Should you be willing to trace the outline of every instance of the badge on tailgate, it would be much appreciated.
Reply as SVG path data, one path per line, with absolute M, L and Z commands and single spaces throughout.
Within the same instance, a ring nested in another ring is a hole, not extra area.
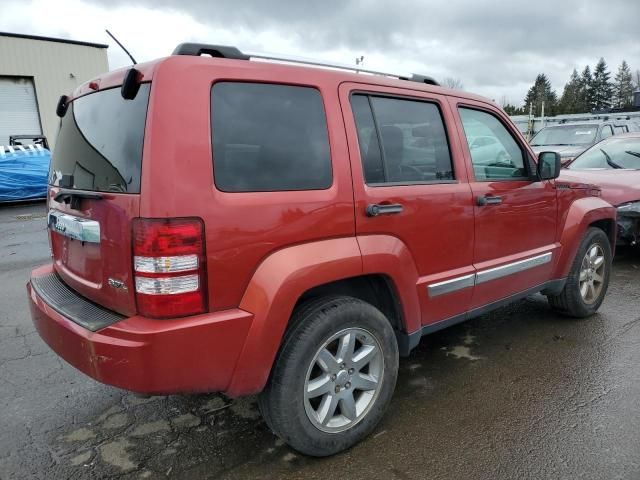
M 96 243 L 100 243 L 100 224 L 96 221 L 73 216 L 54 210 L 50 210 L 48 214 L 48 228 L 64 236 L 84 242 Z

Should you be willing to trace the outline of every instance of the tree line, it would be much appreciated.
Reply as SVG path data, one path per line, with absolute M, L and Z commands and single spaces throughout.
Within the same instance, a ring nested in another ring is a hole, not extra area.
M 537 76 L 534 83 L 528 91 L 522 108 L 503 101 L 503 107 L 509 115 L 517 115 L 528 114 L 531 105 L 535 116 L 541 116 L 543 101 L 545 116 L 564 114 L 581 113 L 604 110 L 612 108 L 624 108 L 632 106 L 634 90 L 640 89 L 640 70 L 636 70 L 634 75 L 626 61 L 622 61 L 613 80 L 603 57 L 600 59 L 592 70 L 589 65 L 585 66 L 581 73 L 574 69 L 559 98 L 544 72 Z

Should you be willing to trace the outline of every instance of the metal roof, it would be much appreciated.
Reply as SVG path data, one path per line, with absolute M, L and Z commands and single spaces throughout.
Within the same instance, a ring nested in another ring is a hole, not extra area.
M 4 32 L 0 32 L 0 37 L 7 37 L 27 39 L 60 43 L 71 44 L 91 47 L 98 48 L 108 48 L 108 45 L 104 44 L 72 40 L 41 36 L 32 35 L 15 33 Z

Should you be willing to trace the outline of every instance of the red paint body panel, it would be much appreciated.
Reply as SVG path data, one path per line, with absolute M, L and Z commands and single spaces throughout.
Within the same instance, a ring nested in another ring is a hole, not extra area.
M 65 318 L 42 301 L 28 283 L 29 303 L 33 320 L 40 336 L 53 350 L 70 364 L 98 381 L 129 390 L 144 393 L 166 393 L 224 391 L 228 386 L 235 363 L 252 320 L 250 313 L 237 309 L 173 320 L 154 320 L 136 316 L 128 318 L 98 332 L 91 332 Z M 48 265 L 33 272 L 34 277 L 52 272 Z
M 233 377 L 233 382 L 226 393 L 232 396 L 246 395 L 261 390 L 265 385 L 287 324 L 296 302 L 304 292 L 313 287 L 341 279 L 362 275 L 362 259 L 355 237 L 348 237 L 298 245 L 278 251 L 261 263 L 253 276 L 240 304 L 242 310 L 254 312 L 254 319 Z
M 345 83 L 340 86 L 340 96 L 349 146 L 354 187 L 356 230 L 361 242 L 367 236 L 393 235 L 406 248 L 414 263 L 417 276 L 413 287 L 421 305 L 421 324 L 433 323 L 466 311 L 470 298 L 470 291 L 455 294 L 453 300 L 444 296 L 431 299 L 427 296 L 425 279 L 435 275 L 445 277 L 451 272 L 472 265 L 473 245 L 473 210 L 462 150 L 457 142 L 449 141 L 456 183 L 386 186 L 369 186 L 365 184 L 357 132 L 349 101 L 350 93 L 362 92 L 403 97 L 407 97 L 406 90 L 354 83 Z M 455 120 L 445 96 L 429 92 L 411 92 L 411 99 L 426 101 L 438 105 L 447 131 L 452 132 Z M 400 203 L 404 211 L 399 215 L 368 217 L 365 212 L 368 204 Z M 406 317 L 408 331 L 414 327 L 414 321 L 411 317 Z M 381 250 L 373 248 L 377 255 Z M 370 266 L 368 271 L 375 272 Z
M 225 68 L 221 72 L 215 68 L 219 60 L 189 57 L 171 57 L 157 67 L 153 80 L 143 155 L 140 217 L 193 216 L 202 218 L 205 224 L 209 297 L 211 311 L 237 307 L 257 265 L 271 253 L 289 245 L 322 239 L 354 235 L 351 182 L 344 131 L 334 82 L 305 70 L 292 81 L 292 77 L 274 69 L 256 68 L 254 63 L 243 61 L 221 61 Z M 214 188 L 215 158 L 212 169 L 211 116 L 216 114 L 215 106 L 211 107 L 211 87 L 216 80 L 229 78 L 241 81 L 276 82 L 317 87 L 322 94 L 327 118 L 333 173 L 333 184 L 328 190 L 227 193 Z
M 557 236 L 562 247 L 562 252 L 555 269 L 551 274 L 552 278 L 563 278 L 567 276 L 580 243 L 589 225 L 599 220 L 613 220 L 615 225 L 616 209 L 601 198 L 595 197 L 583 197 L 585 190 L 567 190 L 563 191 L 559 198 L 559 210 L 562 214 L 558 226 Z M 616 234 L 615 227 L 609 238 L 613 252 L 615 248 Z
M 139 216 L 140 195 L 132 194 L 122 194 L 102 193 L 103 200 L 83 199 L 79 210 L 71 209 L 69 205 L 62 202 L 57 202 L 53 199 L 60 189 L 56 187 L 49 187 L 48 207 L 78 217 L 100 221 L 101 240 L 99 244 L 84 242 L 73 240 L 53 231 L 49 232 L 54 267 L 59 276 L 73 289 L 85 297 L 100 305 L 108 305 L 110 309 L 127 316 L 136 315 L 135 288 L 132 272 L 131 231 L 131 220 Z M 123 282 L 127 289 L 113 289 L 108 284 L 109 278 Z
M 602 198 L 609 203 L 615 206 L 625 203 L 630 202 L 640 201 L 640 170 L 625 170 L 621 169 L 601 170 L 570 170 L 562 169 L 559 180 L 576 183 L 581 182 L 597 185 L 602 191 Z
M 366 274 L 384 275 L 394 287 L 402 312 L 402 331 L 409 333 L 551 279 L 565 277 L 582 235 L 590 222 L 615 218 L 615 210 L 599 198 L 589 197 L 589 189 L 558 190 L 553 182 L 476 182 L 456 105 L 463 102 L 498 114 L 531 157 L 531 150 L 505 114 L 483 98 L 425 84 L 305 67 L 203 57 L 175 56 L 135 66 L 151 85 L 143 150 L 140 195 L 103 193 L 103 201 L 83 200 L 79 211 L 52 201 L 58 189 L 50 188 L 49 205 L 73 215 L 100 221 L 103 234 L 100 245 L 83 245 L 52 234 L 54 264 L 34 271 L 33 276 L 48 274 L 54 267 L 64 282 L 84 297 L 129 317 L 95 333 L 82 328 L 48 306 L 28 287 L 32 317 L 40 335 L 65 360 L 99 381 L 140 392 L 222 391 L 233 396 L 257 393 L 265 386 L 295 304 L 306 291 L 321 285 Z M 317 88 L 324 102 L 334 180 L 327 190 L 229 193 L 216 190 L 210 114 L 216 115 L 216 106 L 211 104 L 211 85 L 223 80 L 282 83 Z M 364 184 L 357 134 L 348 98 L 356 90 L 438 103 L 447 129 L 456 181 L 451 183 L 370 187 Z M 200 217 L 205 226 L 208 314 L 158 321 L 137 316 L 132 272 L 131 221 L 135 218 Z M 553 252 L 553 262 L 518 274 L 431 298 L 427 286 L 549 251 Z M 370 218 L 364 214 L 368 203 L 400 202 L 405 208 L 401 215 Z M 126 68 L 94 78 L 99 90 L 121 85 Z M 501 194 L 506 202 L 498 208 L 479 209 L 474 198 L 485 193 Z M 128 291 L 104 287 L 110 277 L 123 282 Z M 74 97 L 94 93 L 87 82 L 76 90 Z

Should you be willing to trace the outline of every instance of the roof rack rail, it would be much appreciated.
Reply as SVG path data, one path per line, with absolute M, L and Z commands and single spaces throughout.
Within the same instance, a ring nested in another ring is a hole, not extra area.
M 254 59 L 275 61 L 331 68 L 356 72 L 396 78 L 402 80 L 410 81 L 432 85 L 439 86 L 439 83 L 431 77 L 417 74 L 412 74 L 410 77 L 393 73 L 371 70 L 338 63 L 329 63 L 315 60 L 292 57 L 287 57 L 261 53 L 244 53 L 235 47 L 231 46 L 214 45 L 194 43 L 182 43 L 175 48 L 172 55 L 182 55 L 199 56 L 205 54 L 218 58 L 246 60 Z
M 245 60 L 249 60 L 250 56 L 244 54 L 238 49 L 232 46 L 214 45 L 194 43 L 181 43 L 176 47 L 172 53 L 172 55 L 200 56 L 204 54 L 207 54 L 213 57 L 220 58 L 236 59 Z

